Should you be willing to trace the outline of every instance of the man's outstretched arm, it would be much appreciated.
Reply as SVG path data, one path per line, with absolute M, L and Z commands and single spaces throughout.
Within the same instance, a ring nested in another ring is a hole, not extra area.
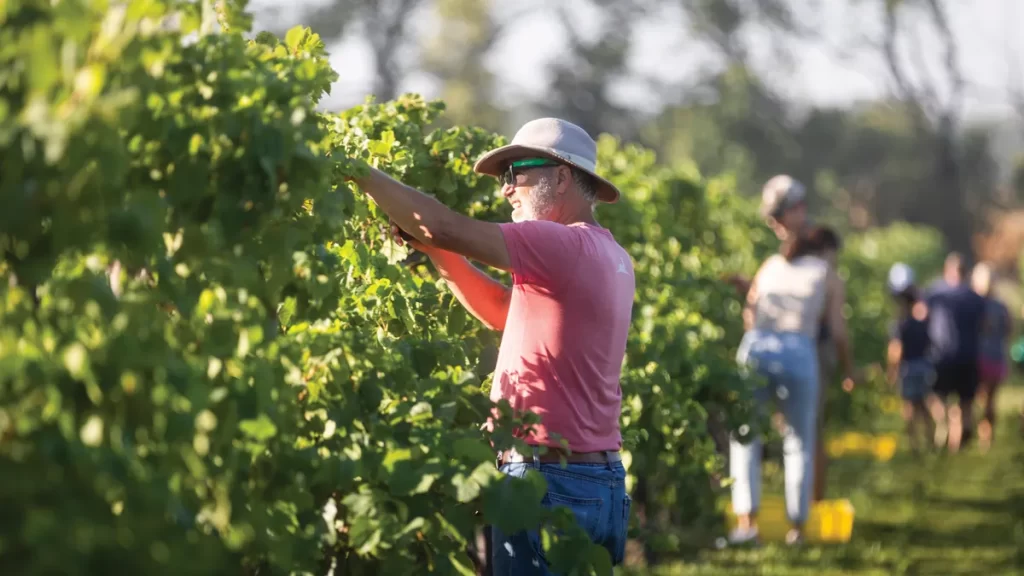
M 433 198 L 392 178 L 379 170 L 371 168 L 368 176 L 354 180 L 400 228 L 424 245 L 455 253 L 503 270 L 510 270 L 510 259 L 503 235 L 497 224 L 481 221 L 456 213 Z
M 413 237 L 412 246 L 428 255 L 459 301 L 471 314 L 491 329 L 502 331 L 505 325 L 511 299 L 511 289 L 472 265 L 466 256 L 506 271 L 510 268 L 509 256 L 502 233 L 497 224 L 479 221 L 454 212 L 434 199 L 371 168 L 370 176 L 356 181 L 392 220 L 393 224 Z
M 460 255 L 435 248 L 426 248 L 426 252 L 440 274 L 461 304 L 475 317 L 490 329 L 504 331 L 510 305 L 512 292 L 510 288 L 489 276 Z

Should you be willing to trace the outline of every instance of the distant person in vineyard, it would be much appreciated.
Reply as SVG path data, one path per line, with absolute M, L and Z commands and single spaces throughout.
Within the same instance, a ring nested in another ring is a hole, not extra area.
M 531 468 L 538 469 L 547 479 L 550 503 L 569 506 L 595 542 L 607 548 L 616 564 L 623 561 L 630 504 L 620 452 L 621 373 L 636 285 L 630 256 L 594 218 L 595 202 L 617 202 L 620 190 L 596 173 L 596 142 L 581 128 L 564 120 L 545 118 L 525 123 L 510 144 L 483 155 L 474 167 L 477 172 L 497 177 L 512 208 L 512 223 L 498 224 L 476 220 L 455 212 L 426 195 L 375 170 L 357 182 L 392 219 L 394 234 L 408 234 L 411 246 L 427 254 L 461 303 L 484 324 L 503 333 L 491 394 L 492 401 L 507 400 L 517 412 L 535 411 L 543 420 L 523 439 L 535 449 L 526 455 L 510 451 L 498 455 L 502 472 L 520 478 Z M 495 526 L 492 530 L 494 574 L 548 574 L 537 531 L 503 535 Z M 512 273 L 512 287 L 504 285 L 473 266 L 468 258 Z M 568 443 L 568 451 L 560 448 L 560 439 Z M 560 465 L 562 456 L 569 462 L 566 469 Z
M 983 450 L 989 449 L 994 438 L 995 415 L 995 396 L 1000 385 L 1008 375 L 1009 367 L 1009 341 L 1012 331 L 1012 322 L 1007 307 L 992 295 L 992 288 L 994 272 L 988 263 L 979 263 L 973 270 L 971 280 L 973 290 L 984 299 L 986 304 L 979 345 L 979 386 L 978 397 L 983 407 L 983 417 L 978 426 L 978 435 L 979 447 Z
M 758 402 L 764 407 L 773 396 L 780 405 L 786 421 L 784 440 L 785 493 L 787 513 L 792 527 L 785 540 L 793 544 L 801 542 L 811 499 L 820 389 L 817 341 L 822 320 L 827 321 L 830 338 L 837 348 L 847 381 L 852 381 L 852 364 L 842 309 L 844 300 L 843 285 L 836 272 L 822 256 L 807 233 L 786 235 L 782 252 L 767 259 L 756 274 L 748 294 L 744 318 L 747 330 L 738 353 L 738 361 L 766 379 L 766 385 L 755 392 Z M 730 474 L 733 479 L 732 502 L 738 522 L 729 539 L 736 544 L 758 539 L 756 516 L 760 501 L 761 477 L 761 439 L 758 431 L 751 431 L 751 436 L 745 444 L 735 438 L 730 441 Z M 768 215 L 779 214 L 773 209 Z
M 835 343 L 831 337 L 827 318 L 823 316 L 818 333 L 816 342 L 819 370 L 819 390 L 817 420 L 817 439 L 814 460 L 814 477 L 812 495 L 812 502 L 818 502 L 825 498 L 828 459 L 823 439 L 827 393 L 829 385 L 833 380 L 838 362 L 838 357 Z M 810 226 L 805 229 L 808 254 L 818 256 L 825 260 L 831 269 L 838 270 L 838 257 L 841 246 L 841 240 L 835 230 L 826 226 Z M 786 424 L 784 415 L 778 412 L 772 422 L 781 434 L 785 434 Z M 785 251 L 789 243 L 784 242 L 780 249 Z M 845 283 L 839 280 L 845 294 Z
M 934 422 L 929 414 L 929 403 L 933 403 L 932 388 L 935 378 L 935 370 L 928 356 L 930 345 L 928 330 L 928 313 L 926 304 L 920 299 L 915 282 L 913 270 L 905 264 L 897 263 L 891 267 L 888 280 L 889 290 L 898 307 L 897 317 L 892 327 L 887 351 L 888 369 L 888 380 L 891 386 L 898 385 L 903 402 L 902 414 L 906 427 L 907 438 L 912 451 L 917 452 L 923 447 L 920 438 L 923 434 L 929 443 L 934 434 Z
M 973 404 L 979 385 L 979 350 L 982 322 L 986 308 L 985 299 L 963 282 L 964 266 L 962 256 L 953 252 L 946 259 L 942 278 L 931 285 L 926 299 L 929 315 L 929 335 L 936 374 L 934 392 L 941 401 L 933 404 L 933 416 L 936 421 L 935 442 L 937 446 L 947 446 L 950 452 L 956 452 L 973 437 Z M 949 397 L 955 393 L 959 402 L 947 408 Z
M 762 190 L 761 215 L 782 242 L 780 251 L 785 249 L 787 242 L 794 234 L 807 233 L 808 249 L 825 259 L 834 270 L 837 265 L 838 254 L 841 244 L 838 234 L 830 228 L 822 226 L 811 227 L 808 216 L 806 188 L 801 182 L 788 175 L 780 174 L 768 180 Z M 817 341 L 819 360 L 819 381 L 820 389 L 818 406 L 817 427 L 819 441 L 823 431 L 826 387 L 836 366 L 835 343 L 831 340 L 827 322 L 822 322 Z M 814 460 L 814 476 L 812 498 L 815 502 L 824 499 L 826 486 L 827 460 L 823 442 L 818 441 Z M 775 421 L 784 423 L 784 417 Z
M 963 279 L 965 267 L 962 255 L 957 252 L 951 252 L 947 256 L 944 262 L 941 276 L 933 281 L 926 290 L 925 297 L 929 297 L 934 294 L 947 290 L 959 287 L 963 284 Z

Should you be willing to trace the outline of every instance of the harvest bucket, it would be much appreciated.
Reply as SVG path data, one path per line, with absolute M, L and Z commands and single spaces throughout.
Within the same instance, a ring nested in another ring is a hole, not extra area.
M 805 538 L 807 542 L 820 543 L 846 543 L 851 541 L 855 511 L 848 499 L 832 499 L 813 503 L 805 527 Z M 757 519 L 761 542 L 784 542 L 790 525 L 786 515 L 784 499 L 780 496 L 763 496 Z M 736 518 L 729 503 L 726 513 L 727 526 L 731 530 L 736 526 Z
M 879 461 L 888 461 L 894 456 L 898 446 L 898 437 L 894 434 L 883 434 L 876 436 L 855 432 L 846 432 L 827 441 L 827 451 L 830 457 L 837 458 L 849 455 L 869 455 Z

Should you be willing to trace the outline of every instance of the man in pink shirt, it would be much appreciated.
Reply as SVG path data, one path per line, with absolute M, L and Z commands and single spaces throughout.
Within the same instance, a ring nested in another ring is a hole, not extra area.
M 620 453 L 621 372 L 635 289 L 631 257 L 593 217 L 596 201 L 615 203 L 620 195 L 614 184 L 596 175 L 596 143 L 583 129 L 564 120 L 545 118 L 525 123 L 509 145 L 487 153 L 476 162 L 475 171 L 500 178 L 503 194 L 513 207 L 512 223 L 497 224 L 476 220 L 454 212 L 433 199 L 375 170 L 357 182 L 390 217 L 395 228 L 406 232 L 413 247 L 427 254 L 461 303 L 484 324 L 503 333 L 490 399 L 507 400 L 516 411 L 534 411 L 542 421 L 523 439 L 535 449 L 524 455 L 511 451 L 498 455 L 502 472 L 522 477 L 530 467 L 540 470 L 548 482 L 547 506 L 568 505 L 594 541 L 606 547 L 617 565 L 623 559 L 630 504 Z M 547 563 L 536 531 L 508 535 L 492 528 L 494 574 L 548 574 Z M 512 273 L 513 286 L 505 286 L 476 268 L 468 258 Z

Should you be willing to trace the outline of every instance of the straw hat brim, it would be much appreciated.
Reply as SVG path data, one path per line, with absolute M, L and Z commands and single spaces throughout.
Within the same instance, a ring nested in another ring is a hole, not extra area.
M 598 200 L 605 203 L 616 203 L 621 195 L 617 187 L 606 179 L 596 174 L 595 167 L 582 160 L 559 152 L 550 148 L 517 144 L 509 144 L 486 153 L 478 159 L 474 166 L 474 172 L 497 177 L 514 161 L 530 157 L 542 157 L 551 159 L 578 169 L 594 177 L 596 185 L 596 195 Z

